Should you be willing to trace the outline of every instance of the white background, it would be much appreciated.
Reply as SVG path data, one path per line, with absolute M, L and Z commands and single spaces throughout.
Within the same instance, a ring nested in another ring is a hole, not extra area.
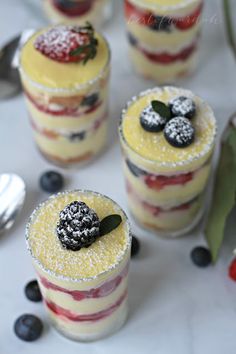
M 149 353 L 162 354 L 236 354 L 236 284 L 227 278 L 227 268 L 231 258 L 231 251 L 236 244 L 233 215 L 227 229 L 227 238 L 220 260 L 216 266 L 204 270 L 194 267 L 189 258 L 190 251 L 196 245 L 204 243 L 201 228 L 189 237 L 173 241 L 162 240 L 153 235 L 141 230 L 132 222 L 134 231 L 142 241 L 142 249 L 139 257 L 132 261 L 130 280 L 130 314 L 128 322 L 123 329 L 112 337 L 95 343 L 85 344 L 71 342 L 58 335 L 48 324 L 42 304 L 31 303 L 24 297 L 23 288 L 27 281 L 35 276 L 25 245 L 24 238 L 25 223 L 31 211 L 39 202 L 48 196 L 39 189 L 38 182 L 40 174 L 51 166 L 40 157 L 32 141 L 31 132 L 22 95 L 0 104 L 0 172 L 16 172 L 25 179 L 27 186 L 27 198 L 23 212 L 12 230 L 0 239 L 0 354 L 82 353 L 97 354 Z M 153 83 L 135 77 L 127 58 L 127 49 L 121 4 L 116 0 L 116 9 L 114 18 L 104 30 L 112 47 L 112 63 L 113 67 L 110 116 L 112 121 L 110 139 L 111 143 L 107 152 L 92 165 L 77 171 L 62 171 L 67 179 L 66 188 L 84 188 L 99 191 L 115 199 L 127 211 L 124 183 L 122 176 L 120 153 L 116 131 L 121 110 L 125 103 L 131 96 L 148 87 L 152 87 Z M 236 65 L 227 46 L 224 34 L 221 4 L 220 0 L 207 0 L 204 15 L 204 31 L 200 66 L 196 76 L 181 84 L 202 96 L 213 106 L 218 120 L 220 134 L 229 116 L 236 108 Z M 0 0 L 0 45 L 26 27 L 37 27 L 45 23 L 40 8 L 41 0 Z M 16 338 L 12 329 L 14 320 L 23 313 L 33 313 L 40 316 L 45 324 L 45 330 L 41 339 L 33 343 L 25 343 Z

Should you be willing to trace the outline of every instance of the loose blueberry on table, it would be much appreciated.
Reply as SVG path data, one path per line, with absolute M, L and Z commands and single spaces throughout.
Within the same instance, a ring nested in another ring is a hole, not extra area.
M 191 258 L 194 264 L 199 267 L 203 268 L 208 266 L 211 264 L 212 260 L 210 251 L 207 248 L 199 246 L 199 247 L 194 248 L 191 253 Z
M 63 176 L 58 172 L 54 171 L 48 171 L 44 173 L 43 173 L 40 178 L 40 187 L 46 192 L 50 193 L 54 193 L 58 192 L 63 188 L 64 182 Z
M 135 236 L 133 234 L 132 238 L 131 251 L 131 256 L 132 258 L 138 255 L 138 254 L 140 250 L 140 243 L 139 239 Z
M 41 336 L 43 329 L 43 325 L 41 320 L 37 317 L 31 314 L 24 314 L 17 319 L 14 325 L 14 331 L 17 337 L 24 341 L 31 342 L 37 340 Z
M 24 291 L 26 296 L 30 301 L 36 302 L 38 302 L 42 301 L 42 296 L 37 280 L 33 280 L 26 284 Z

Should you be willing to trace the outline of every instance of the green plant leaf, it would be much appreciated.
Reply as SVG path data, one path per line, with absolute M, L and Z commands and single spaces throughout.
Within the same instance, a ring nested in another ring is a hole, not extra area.
M 224 237 L 224 232 L 227 219 L 235 204 L 236 182 L 236 129 L 230 125 L 226 140 L 222 144 L 219 162 L 217 169 L 215 183 L 214 187 L 212 204 L 205 230 L 205 234 L 212 256 L 213 264 L 217 261 L 219 253 Z
M 168 119 L 172 118 L 171 117 L 171 111 L 169 107 L 163 102 L 157 100 L 153 100 L 152 102 L 151 100 L 152 109 L 156 112 L 162 117 Z
M 99 235 L 102 236 L 103 236 L 109 233 L 115 229 L 121 224 L 122 220 L 121 216 L 118 214 L 111 214 L 113 215 L 108 215 L 108 216 L 101 220 L 100 225 Z

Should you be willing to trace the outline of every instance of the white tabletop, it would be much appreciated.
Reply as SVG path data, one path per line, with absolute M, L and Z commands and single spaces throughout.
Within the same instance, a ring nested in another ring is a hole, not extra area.
M 48 196 L 40 190 L 38 183 L 39 175 L 51 166 L 40 157 L 34 146 L 23 98 L 21 95 L 14 99 L 0 103 L 0 147 L 1 151 L 0 172 L 16 172 L 25 179 L 27 186 L 27 200 L 22 214 L 12 231 L 0 240 L 0 354 L 78 353 L 101 354 L 147 353 L 164 354 L 236 354 L 236 284 L 227 278 L 227 268 L 231 258 L 231 252 L 236 243 L 234 239 L 233 216 L 227 230 L 227 239 L 219 261 L 215 267 L 210 267 L 204 270 L 196 268 L 189 259 L 189 253 L 195 245 L 204 244 L 201 228 L 189 237 L 172 241 L 162 240 L 153 235 L 141 230 L 132 222 L 134 231 L 142 241 L 142 249 L 139 257 L 132 261 L 129 292 L 130 314 L 127 324 L 120 332 L 109 338 L 92 344 L 82 344 L 68 341 L 56 333 L 48 324 L 42 304 L 31 303 L 24 297 L 23 288 L 27 281 L 34 277 L 34 271 L 25 247 L 24 234 L 26 220 L 32 210 L 39 202 Z M 77 171 L 62 171 L 67 178 L 66 188 L 81 188 L 92 189 L 106 194 L 114 199 L 127 211 L 127 205 L 121 166 L 121 159 L 116 130 L 121 110 L 128 98 L 154 84 L 135 77 L 127 60 L 127 49 L 121 4 L 116 0 L 116 15 L 111 23 L 106 27 L 105 32 L 111 44 L 113 54 L 112 59 L 113 69 L 111 99 L 111 117 L 112 123 L 110 140 L 113 141 L 106 153 L 92 165 Z M 207 0 L 204 15 L 204 32 L 200 66 L 197 75 L 182 84 L 205 98 L 214 108 L 219 124 L 219 133 L 223 129 L 229 116 L 236 109 L 236 66 L 225 41 L 220 0 Z M 45 21 L 40 13 L 40 0 L 0 0 L 0 44 L 23 29 L 42 25 Z M 40 316 L 45 324 L 45 330 L 42 337 L 34 343 L 25 343 L 16 338 L 13 332 L 13 324 L 16 318 L 23 313 L 33 313 Z

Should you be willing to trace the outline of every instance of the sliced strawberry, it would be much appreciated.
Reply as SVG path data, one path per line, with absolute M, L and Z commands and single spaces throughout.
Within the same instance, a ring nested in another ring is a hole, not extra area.
M 167 186 L 174 185 L 183 185 L 187 183 L 192 180 L 193 176 L 193 173 L 189 173 L 185 174 L 182 174 L 174 176 L 166 177 L 168 176 L 161 176 L 149 175 L 144 177 L 144 180 L 147 186 L 152 189 L 159 190 L 160 190 Z
M 181 30 L 185 30 L 189 29 L 195 25 L 199 19 L 200 16 L 202 12 L 203 7 L 203 3 L 201 3 L 199 7 L 197 7 L 196 11 L 190 15 L 182 18 L 176 19 L 173 21 L 176 27 Z
M 183 61 L 188 59 L 193 53 L 196 50 L 197 46 L 197 41 L 196 41 L 188 47 L 184 49 L 177 54 L 161 53 L 153 53 L 149 52 L 143 48 L 139 47 L 139 48 L 142 52 L 150 61 L 159 63 L 164 64 L 168 64 L 172 63 L 176 61 L 182 60 Z
M 155 18 L 151 13 L 141 9 L 137 7 L 132 4 L 127 0 L 124 3 L 124 7 L 126 20 L 132 22 L 144 25 L 150 26 L 155 23 Z
M 90 11 L 94 1 L 95 0 L 70 1 L 72 0 L 53 0 L 53 3 L 54 7 L 58 9 L 61 13 L 65 14 L 70 17 L 82 16 L 89 12 Z
M 34 43 L 34 47 L 44 55 L 49 58 L 56 61 L 66 63 L 83 61 L 85 64 L 89 59 L 93 59 L 96 55 L 96 48 L 98 44 L 97 40 L 94 36 L 94 30 L 92 26 L 88 24 L 88 25 L 83 27 L 75 26 L 63 26 L 63 25 L 52 28 L 37 37 Z

